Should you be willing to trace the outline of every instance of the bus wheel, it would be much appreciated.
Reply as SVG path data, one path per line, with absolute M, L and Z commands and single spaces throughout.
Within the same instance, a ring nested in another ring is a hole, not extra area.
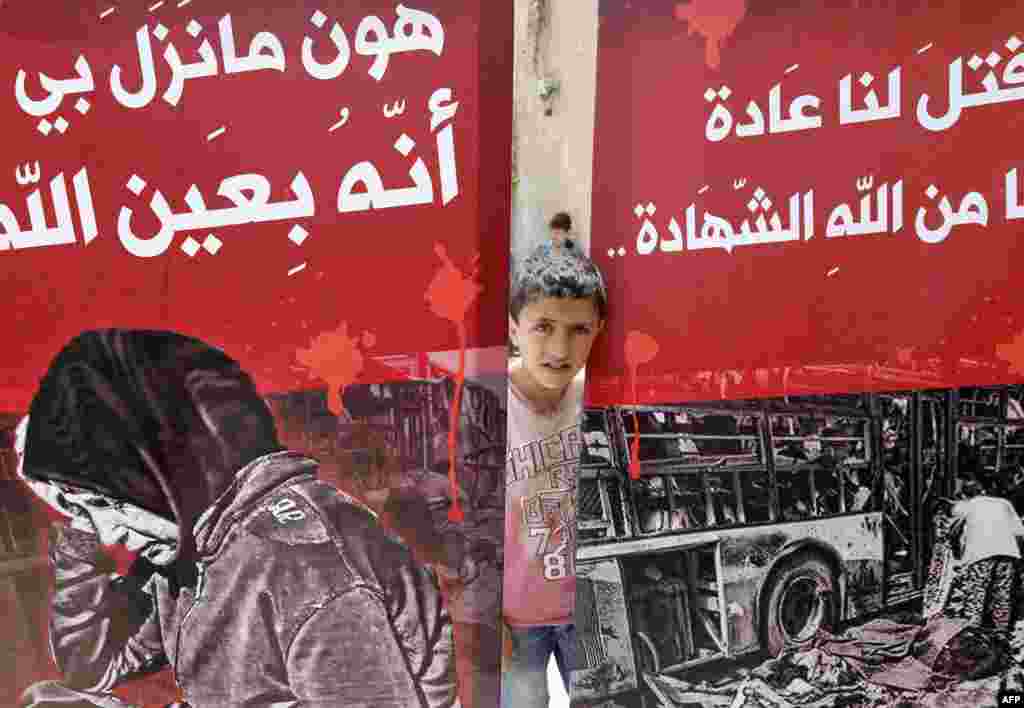
M 788 646 L 804 642 L 812 638 L 819 629 L 831 629 L 838 618 L 836 585 L 830 565 L 818 555 L 804 552 L 794 557 L 773 573 L 773 579 L 767 595 L 766 610 L 765 643 L 773 656 L 777 656 Z

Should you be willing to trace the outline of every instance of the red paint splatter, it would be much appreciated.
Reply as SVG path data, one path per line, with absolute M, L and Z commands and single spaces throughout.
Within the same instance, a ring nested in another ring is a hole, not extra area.
M 1018 375 L 1024 375 L 1024 332 L 1020 332 L 1010 342 L 1003 344 L 997 344 L 996 349 L 997 356 L 1010 364 L 1011 373 Z
M 468 276 L 456 267 L 448 255 L 443 243 L 435 243 L 434 251 L 442 263 L 427 289 L 425 296 L 434 314 L 450 321 L 456 326 L 459 343 L 459 363 L 456 377 L 456 387 L 450 413 L 448 445 L 449 459 L 449 481 L 451 490 L 452 506 L 449 511 L 449 521 L 462 522 L 464 518 L 456 477 L 456 458 L 458 425 L 460 417 L 462 393 L 465 377 L 465 359 L 467 344 L 466 319 L 469 310 L 484 288 L 476 279 L 479 271 L 479 254 L 474 254 L 470 264 L 472 269 Z
M 631 331 L 626 335 L 625 346 L 625 357 L 632 384 L 633 404 L 639 406 L 638 385 L 638 366 L 651 362 L 658 354 L 659 346 L 656 340 L 649 335 L 638 331 Z M 634 435 L 630 447 L 630 457 L 629 470 L 630 478 L 634 480 L 640 480 L 639 440 L 639 429 L 638 416 L 633 412 Z
M 348 331 L 348 323 L 343 321 L 336 330 L 324 332 L 313 339 L 308 349 L 300 349 L 296 351 L 296 358 L 302 366 L 306 368 L 310 377 L 322 380 L 328 384 L 328 406 L 332 413 L 340 416 L 344 410 L 342 399 L 342 393 L 347 386 L 355 382 L 364 368 L 365 360 L 363 352 L 359 345 L 370 349 L 375 343 L 375 336 L 369 332 L 364 332 L 361 337 L 350 337 Z
M 746 14 L 746 0 L 693 0 L 688 3 L 677 3 L 675 7 L 675 16 L 678 20 L 687 22 L 689 26 L 688 35 L 698 33 L 706 39 L 706 50 L 705 59 L 708 67 L 718 70 L 721 60 L 721 49 L 723 41 L 731 36 Z

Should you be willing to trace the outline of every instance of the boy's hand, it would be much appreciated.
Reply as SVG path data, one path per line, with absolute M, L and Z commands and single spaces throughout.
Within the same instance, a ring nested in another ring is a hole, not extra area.
M 96 530 L 89 515 L 84 508 L 69 503 L 56 485 L 29 478 L 24 471 L 24 453 L 27 430 L 29 420 L 27 416 L 22 418 L 16 428 L 15 433 L 16 475 L 39 498 L 49 507 L 62 516 L 70 519 L 69 527 L 88 533 L 96 534 Z
M 81 507 L 68 502 L 59 488 L 54 484 L 31 479 L 24 476 L 20 463 L 17 468 L 19 477 L 33 493 L 37 497 L 43 501 L 48 507 L 69 520 L 69 526 L 83 532 L 95 534 L 95 529 L 89 516 L 85 509 Z
M 68 519 L 68 526 L 76 530 L 95 535 L 97 532 L 87 511 L 80 506 L 69 503 L 59 488 L 52 484 L 22 478 L 36 496 L 40 498 L 44 503 L 63 517 Z

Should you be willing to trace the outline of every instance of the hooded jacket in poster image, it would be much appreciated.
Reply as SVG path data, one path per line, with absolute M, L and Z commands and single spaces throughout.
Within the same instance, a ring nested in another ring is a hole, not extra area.
M 52 361 L 18 430 L 19 474 L 32 490 L 69 523 L 53 522 L 49 555 L 56 582 L 50 609 L 50 644 L 64 681 L 35 683 L 23 693 L 23 706 L 102 706 L 126 705 L 110 693 L 123 681 L 171 666 L 183 701 L 192 707 L 280 705 L 449 708 L 457 705 L 451 623 L 434 573 L 416 563 L 410 551 L 383 527 L 369 507 L 317 478 L 317 461 L 281 446 L 270 410 L 246 372 L 224 352 L 195 339 L 166 331 L 103 330 L 86 332 L 73 339 Z M 103 550 L 120 544 L 136 556 L 127 575 L 109 572 Z

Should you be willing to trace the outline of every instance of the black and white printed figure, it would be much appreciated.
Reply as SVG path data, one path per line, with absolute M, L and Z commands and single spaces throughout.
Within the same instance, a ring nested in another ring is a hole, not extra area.
M 573 678 L 573 704 L 625 708 L 703 705 L 754 708 L 797 706 L 892 708 L 904 706 L 991 706 L 1024 692 L 1024 523 L 1013 503 L 1024 447 L 1023 384 L 909 391 L 796 395 L 779 399 L 743 399 L 592 408 L 585 412 L 577 505 L 578 554 L 575 621 L 582 651 Z M 638 480 L 631 476 L 633 456 L 642 464 Z
M 380 385 L 351 385 L 343 395 L 346 409 L 356 422 L 354 434 L 345 435 L 340 447 L 371 464 L 350 464 L 351 471 L 372 470 L 347 485 L 378 513 L 383 524 L 411 549 L 419 561 L 436 570 L 453 624 L 460 699 L 464 708 L 493 708 L 499 701 L 501 662 L 500 616 L 504 501 L 503 489 L 505 422 L 502 400 L 475 381 L 466 381 L 456 437 L 456 488 L 465 517 L 455 523 L 448 518 L 452 491 L 449 478 L 449 429 L 454 381 L 443 379 Z M 370 432 L 366 425 L 375 425 L 377 433 Z
M 81 333 L 56 356 L 42 380 L 18 435 L 19 473 L 40 498 L 71 521 L 53 526 L 49 555 L 56 582 L 50 618 L 51 650 L 65 680 L 35 684 L 21 698 L 26 706 L 124 706 L 110 691 L 124 681 L 172 665 L 183 699 L 192 707 L 296 705 L 377 708 L 457 707 L 451 623 L 434 575 L 416 563 L 408 549 L 389 536 L 369 509 L 316 477 L 316 461 L 281 447 L 269 409 L 246 372 L 225 353 L 198 340 L 170 332 L 107 330 Z M 111 573 L 102 548 L 109 545 L 122 545 L 137 556 L 127 575 Z

